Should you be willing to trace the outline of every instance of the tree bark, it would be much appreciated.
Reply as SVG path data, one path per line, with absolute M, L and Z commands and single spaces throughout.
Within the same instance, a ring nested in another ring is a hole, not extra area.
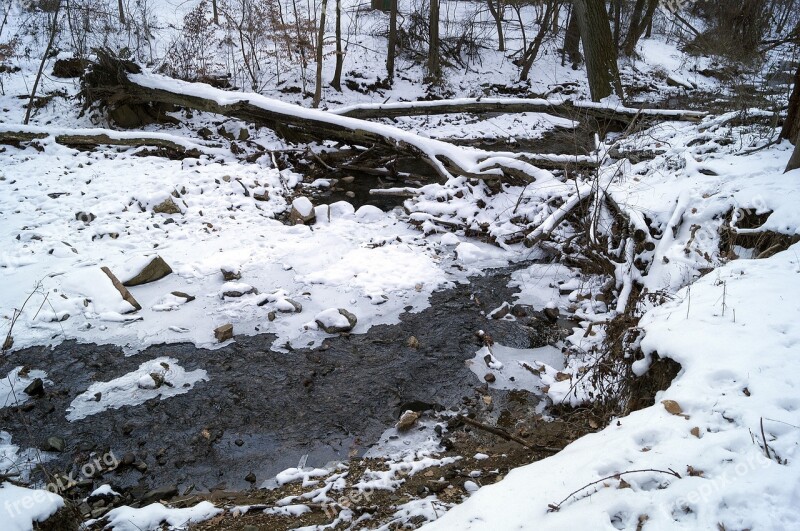
M 390 83 L 394 81 L 397 32 L 397 21 L 398 11 L 397 0 L 390 0 L 391 2 L 390 10 L 389 29 L 388 41 L 387 60 L 386 64 L 387 70 L 387 75 Z
M 58 18 L 61 6 L 61 0 L 57 0 L 51 23 L 49 39 L 43 54 L 31 92 L 26 111 L 23 123 L 28 125 L 34 106 L 34 100 L 43 71 L 58 32 Z
M 623 53 L 627 56 L 632 56 L 635 51 L 635 47 L 641 37 L 650 26 L 658 4 L 658 0 L 637 0 L 631 20 L 630 26 L 623 45 Z
M 502 24 L 504 8 L 503 0 L 497 0 L 497 6 L 495 6 L 495 0 L 487 0 L 487 5 L 491 15 L 495 21 L 498 35 L 498 51 L 505 52 L 505 43 Z
M 213 21 L 215 25 L 219 25 L 219 16 L 218 11 L 217 0 L 212 0 L 212 9 Z
M 336 56 L 335 70 L 333 79 L 331 83 L 332 87 L 341 93 L 341 78 L 343 66 L 344 54 L 342 46 L 341 15 L 341 0 L 336 0 L 336 18 L 335 22 Z
M 320 17 L 316 53 L 316 63 L 315 90 L 312 105 L 315 109 L 318 107 L 321 100 L 322 88 L 323 49 L 325 28 L 327 5 L 327 0 L 322 0 L 321 11 Z
M 780 138 L 787 139 L 795 144 L 794 150 L 785 170 L 787 172 L 795 169 L 800 168 L 800 66 L 795 76 L 795 84 L 789 102 L 789 107 L 786 120 L 781 131 Z
M 124 26 L 126 25 L 126 20 L 124 8 L 123 0 L 118 0 L 118 4 L 119 20 L 121 25 Z
M 558 0 L 547 0 L 544 13 L 537 34 L 524 54 L 522 68 L 520 74 L 520 81 L 527 81 L 533 63 L 538 55 L 542 43 L 550 26 L 553 15 L 560 7 Z
M 439 52 L 439 0 L 430 0 L 429 25 L 429 45 L 427 66 L 428 76 L 431 82 L 436 82 L 440 79 L 441 71 Z
M 583 60 L 580 50 L 580 33 L 574 7 L 573 9 L 572 7 L 568 21 L 564 39 L 564 52 L 575 69 Z
M 619 97 L 623 97 L 617 62 L 617 54 L 603 0 L 574 0 L 573 5 L 577 20 L 583 46 L 592 101 L 597 101 L 616 93 Z

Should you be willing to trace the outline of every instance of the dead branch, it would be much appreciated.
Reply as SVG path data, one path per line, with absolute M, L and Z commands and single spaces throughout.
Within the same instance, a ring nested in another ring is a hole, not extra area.
M 488 432 L 500 437 L 506 440 L 515 442 L 529 449 L 537 451 L 542 451 L 552 453 L 557 453 L 561 451 L 561 448 L 550 447 L 541 445 L 532 444 L 519 437 L 513 435 L 502 429 L 482 423 L 468 417 L 459 414 L 458 419 L 469 425 Z

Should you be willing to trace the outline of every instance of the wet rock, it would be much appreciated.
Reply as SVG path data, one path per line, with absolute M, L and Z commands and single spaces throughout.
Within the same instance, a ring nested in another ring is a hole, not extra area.
M 270 311 L 267 316 L 268 320 L 269 321 L 271 322 L 275 320 L 277 316 L 276 312 L 274 311 Z
M 241 271 L 231 268 L 224 267 L 220 269 L 222 274 L 225 281 L 233 281 L 241 279 Z
M 176 297 L 183 298 L 187 301 L 185 302 L 190 302 L 196 299 L 196 297 L 180 291 L 174 291 L 170 293 Z
M 492 383 L 496 381 L 496 378 L 494 374 L 492 373 L 488 373 L 484 375 L 484 380 L 489 383 Z
M 65 442 L 63 438 L 55 436 L 50 436 L 47 440 L 44 446 L 44 450 L 48 451 L 52 451 L 62 453 L 65 448 Z
M 233 324 L 226 324 L 219 327 L 214 330 L 214 335 L 218 342 L 223 342 L 233 338 Z
M 406 410 L 401 416 L 395 426 L 398 431 L 402 432 L 408 430 L 415 425 L 420 416 L 420 413 L 410 410 Z
M 246 476 L 245 477 L 245 481 L 249 482 L 250 483 L 255 483 L 256 481 L 256 475 L 252 472 L 251 472 Z
M 353 329 L 357 323 L 357 317 L 350 312 L 344 309 L 339 309 L 331 308 L 321 312 L 315 316 L 315 320 L 318 326 L 323 329 L 326 333 L 336 333 L 347 332 Z
M 303 307 L 300 303 L 291 299 L 286 298 L 282 300 L 283 304 L 279 304 L 277 307 L 278 311 L 285 313 L 298 313 L 302 312 Z
M 245 283 L 236 283 L 232 282 L 224 285 L 223 286 L 221 294 L 222 298 L 236 298 L 251 294 L 258 294 L 258 290 L 254 287 Z
M 270 198 L 268 191 L 262 187 L 256 191 L 254 191 L 253 196 L 253 198 L 257 201 L 268 201 Z
M 127 313 L 138 311 L 142 309 L 141 306 L 131 294 L 128 290 L 117 278 L 111 271 L 109 268 L 104 266 L 100 268 L 109 278 L 114 286 L 119 292 L 123 299 L 129 303 L 134 309 Z
M 36 397 L 40 397 L 44 395 L 43 379 L 39 378 L 35 378 L 23 391 L 29 396 Z
M 160 386 L 154 377 L 150 374 L 142 376 L 137 383 L 137 385 L 140 389 L 151 390 L 156 389 Z
M 554 323 L 559 319 L 559 308 L 554 305 L 549 305 L 543 310 L 543 314 L 547 317 L 547 319 Z
M 340 179 L 340 182 L 344 184 L 351 184 L 355 181 L 355 177 L 353 176 L 345 176 Z
M 166 501 L 172 498 L 178 494 L 177 486 L 173 485 L 168 485 L 147 492 L 140 500 L 142 506 L 161 501 Z
M 173 214 L 180 214 L 183 212 L 181 210 L 171 197 L 168 197 L 167 199 L 152 208 L 154 213 Z
M 501 319 L 508 315 L 511 310 L 511 305 L 507 302 L 503 302 L 503 304 L 489 314 L 489 317 L 493 319 Z
M 156 281 L 174 272 L 171 268 L 160 256 L 156 255 L 137 273 L 131 278 L 123 283 L 124 286 L 131 287 Z
M 304 224 L 309 225 L 314 223 L 316 219 L 316 216 L 313 205 L 309 199 L 303 196 L 295 198 L 292 202 L 292 207 L 289 216 L 289 220 L 295 224 Z
M 418 349 L 420 345 L 420 343 L 416 336 L 412 336 L 407 339 L 406 344 L 409 347 L 414 349 Z

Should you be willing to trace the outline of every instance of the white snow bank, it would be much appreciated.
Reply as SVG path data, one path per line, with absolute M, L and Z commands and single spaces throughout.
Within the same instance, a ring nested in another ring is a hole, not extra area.
M 32 531 L 34 522 L 42 522 L 54 514 L 65 504 L 61 497 L 46 490 L 36 490 L 21 487 L 5 482 L 0 485 L 0 519 L 3 531 Z
M 767 260 L 737 260 L 691 285 L 691 305 L 687 290 L 682 290 L 677 299 L 649 312 L 641 321 L 646 334 L 641 344 L 645 352 L 675 359 L 684 367 L 668 390 L 657 395 L 655 405 L 620 419 L 602 431 L 577 440 L 555 456 L 512 471 L 501 483 L 483 488 L 426 529 L 523 529 L 534 525 L 538 529 L 635 529 L 644 521 L 644 529 L 791 529 L 800 526 L 797 486 L 800 482 L 800 462 L 796 457 L 800 436 L 796 412 L 800 407 L 796 377 L 800 370 L 800 260 L 800 244 Z M 668 412 L 663 402 L 671 399 L 680 407 L 680 415 Z M 550 512 L 547 506 L 562 502 L 558 512 Z M 765 442 L 760 428 L 763 419 Z
M 185 526 L 207 520 L 221 513 L 222 509 L 216 508 L 211 502 L 203 501 L 192 507 L 178 509 L 166 507 L 158 502 L 142 508 L 133 508 L 125 506 L 113 509 L 107 514 L 108 522 L 107 528 L 116 531 L 149 531 L 161 528 L 163 522 L 172 528 Z
M 17 406 L 27 402 L 30 398 L 24 391 L 27 386 L 36 378 L 41 378 L 47 384 L 51 383 L 46 377 L 46 372 L 39 370 L 34 370 L 28 371 L 22 375 L 20 373 L 24 367 L 19 366 L 8 373 L 4 378 L 0 379 L 0 409 L 9 406 Z
M 189 392 L 198 381 L 208 381 L 207 372 L 201 369 L 188 372 L 183 369 L 174 358 L 161 357 L 141 364 L 137 370 L 108 382 L 98 382 L 91 385 L 88 389 L 73 400 L 67 411 L 67 420 L 74 421 L 111 409 L 117 409 L 124 406 L 138 405 L 159 396 L 161 400 Z M 164 379 L 159 387 L 150 373 L 155 373 Z

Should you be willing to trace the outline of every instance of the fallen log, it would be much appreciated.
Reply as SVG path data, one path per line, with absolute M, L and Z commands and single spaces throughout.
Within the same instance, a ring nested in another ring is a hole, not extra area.
M 181 137 L 162 133 L 130 132 L 115 131 L 108 129 L 78 129 L 48 128 L 18 124 L 0 124 L 0 143 L 16 145 L 20 143 L 46 139 L 52 137 L 58 144 L 75 148 L 94 147 L 102 145 L 109 145 L 133 147 L 159 147 L 183 156 L 196 157 L 203 154 L 215 156 L 226 154 L 224 150 L 216 146 L 197 143 Z
M 512 178 L 528 183 L 538 177 L 551 178 L 550 173 L 522 160 L 517 153 L 494 153 L 471 148 L 463 148 L 444 142 L 422 137 L 395 127 L 343 116 L 315 109 L 309 109 L 256 94 L 228 92 L 200 83 L 189 83 L 158 75 L 143 72 L 139 66 L 129 61 L 120 60 L 107 51 L 97 51 L 97 60 L 83 78 L 82 93 L 87 105 L 96 102 L 102 107 L 114 108 L 118 106 L 146 106 L 154 103 L 172 105 L 225 115 L 268 127 L 288 141 L 299 142 L 334 140 L 349 145 L 365 146 L 380 145 L 392 151 L 408 154 L 425 160 L 444 179 L 456 175 L 484 179 Z
M 372 104 L 361 104 L 343 107 L 329 111 L 334 114 L 362 119 L 379 118 L 393 118 L 407 116 L 419 116 L 456 113 L 481 114 L 492 113 L 518 113 L 529 112 L 542 113 L 578 121 L 589 117 L 599 120 L 628 124 L 636 117 L 653 119 L 698 122 L 709 114 L 705 112 L 686 110 L 652 109 L 643 109 L 613 104 L 608 104 L 584 101 L 513 98 L 461 98 L 449 100 L 399 102 Z

